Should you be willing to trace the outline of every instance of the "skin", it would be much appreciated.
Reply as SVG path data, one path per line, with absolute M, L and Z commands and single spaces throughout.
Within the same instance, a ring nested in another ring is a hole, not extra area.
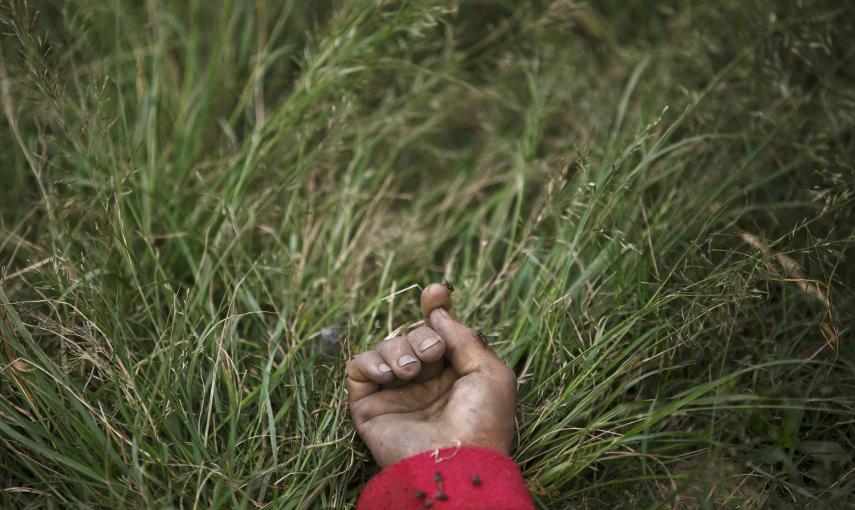
M 514 412 L 516 396 L 516 379 L 513 371 L 489 350 L 476 331 L 460 323 L 453 309 L 450 292 L 442 284 L 430 284 L 421 294 L 421 309 L 427 325 L 412 331 L 407 335 L 386 340 L 353 358 L 346 366 L 346 379 L 351 415 L 358 432 L 380 466 L 387 466 L 405 458 L 425 451 L 464 444 L 491 448 L 506 454 L 510 451 L 514 428 Z

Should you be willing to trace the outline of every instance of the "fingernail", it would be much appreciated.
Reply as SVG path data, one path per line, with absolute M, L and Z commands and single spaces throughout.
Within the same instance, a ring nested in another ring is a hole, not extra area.
M 439 338 L 431 338 L 423 341 L 420 346 L 420 351 L 423 352 L 438 344 L 440 340 Z
M 437 310 L 442 317 L 446 319 L 450 319 L 451 317 L 447 310 L 444 308 L 438 308 Z
M 415 357 L 408 355 L 404 355 L 399 358 L 399 362 L 398 363 L 400 367 L 401 367 L 417 362 L 417 360 Z
M 378 365 L 378 370 L 382 373 L 387 373 L 392 371 L 392 369 L 389 365 L 385 363 L 382 363 Z

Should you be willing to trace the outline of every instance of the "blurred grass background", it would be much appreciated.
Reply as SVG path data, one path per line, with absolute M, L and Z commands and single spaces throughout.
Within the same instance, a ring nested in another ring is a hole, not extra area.
M 349 421 L 342 384 L 343 362 L 398 325 L 418 318 L 417 290 L 396 291 L 448 277 L 454 283 L 461 316 L 486 332 L 519 376 L 517 459 L 539 508 L 854 508 L 855 477 L 855 359 L 852 346 L 855 220 L 855 6 L 848 1 L 664 2 L 620 1 L 250 1 L 4 0 L 0 12 L 0 141 L 0 360 L 0 507 L 9 508 L 349 508 L 376 468 Z

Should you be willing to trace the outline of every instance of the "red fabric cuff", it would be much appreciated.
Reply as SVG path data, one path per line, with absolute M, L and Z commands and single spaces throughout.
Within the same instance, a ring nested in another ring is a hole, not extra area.
M 459 448 L 445 448 L 437 453 L 430 451 L 406 458 L 386 468 L 370 480 L 363 489 L 356 506 L 357 510 L 399 510 L 431 508 L 435 510 L 456 510 L 460 509 L 481 510 L 531 510 L 535 508 L 519 469 L 512 459 L 492 449 L 470 446 L 463 446 Z

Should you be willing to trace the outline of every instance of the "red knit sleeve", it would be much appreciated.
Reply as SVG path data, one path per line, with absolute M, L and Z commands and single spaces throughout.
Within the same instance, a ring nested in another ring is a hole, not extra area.
M 456 510 L 460 509 L 483 510 L 533 510 L 534 506 L 520 471 L 512 459 L 492 449 L 469 446 L 443 449 L 438 452 L 428 451 L 402 460 L 386 468 L 368 482 L 360 495 L 356 510 L 402 510 L 413 509 Z

